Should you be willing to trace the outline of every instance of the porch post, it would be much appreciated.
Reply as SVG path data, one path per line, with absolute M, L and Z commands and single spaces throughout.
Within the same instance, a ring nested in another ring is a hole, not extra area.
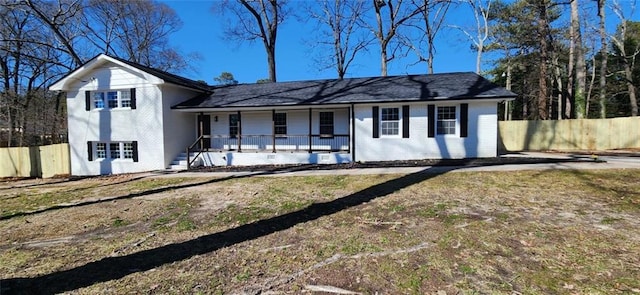
M 276 153 L 276 144 L 275 127 L 275 116 L 276 112 L 274 108 L 272 111 L 272 152 L 275 153 Z
M 241 152 L 242 150 L 241 146 L 242 144 L 242 126 L 241 113 L 238 109 L 237 114 L 237 118 L 238 132 L 237 136 L 238 146 L 238 152 Z
M 312 110 L 310 107 L 308 110 L 308 142 L 309 148 L 308 152 L 311 153 L 312 153 Z
M 352 162 L 356 162 L 355 141 L 355 124 L 356 120 L 355 119 L 355 115 L 354 104 L 351 104 L 350 110 L 351 116 L 351 127 L 348 133 L 350 138 L 349 143 L 349 151 L 351 154 L 352 158 Z
M 204 131 L 204 125 L 203 120 L 204 116 L 203 112 L 200 112 L 199 115 L 198 121 L 199 127 L 198 131 L 199 130 L 198 134 L 199 146 L 200 151 L 204 150 L 203 149 L 203 141 L 201 137 L 203 135 Z

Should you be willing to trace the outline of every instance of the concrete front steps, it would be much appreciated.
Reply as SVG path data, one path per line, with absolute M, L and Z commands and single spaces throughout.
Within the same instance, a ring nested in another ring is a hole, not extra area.
M 182 152 L 174 159 L 169 167 L 170 170 L 174 170 L 178 171 L 183 170 L 187 170 L 187 156 L 186 152 Z M 195 152 L 190 154 L 191 159 L 196 156 Z

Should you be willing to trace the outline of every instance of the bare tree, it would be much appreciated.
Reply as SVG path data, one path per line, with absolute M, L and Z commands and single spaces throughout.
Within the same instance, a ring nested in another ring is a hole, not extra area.
M 84 30 L 89 39 L 101 52 L 117 56 L 130 61 L 167 71 L 180 71 L 188 68 L 187 59 L 174 48 L 169 45 L 169 36 L 177 31 L 183 25 L 176 12 L 165 4 L 148 1 L 112 1 L 90 0 L 85 10 Z
M 473 12 L 475 23 L 475 27 L 473 31 L 465 29 L 459 26 L 452 26 L 465 34 L 472 43 L 474 48 L 476 49 L 476 73 L 480 74 L 481 72 L 482 55 L 485 49 L 485 42 L 490 38 L 489 14 L 492 2 L 491 0 L 486 1 L 480 0 L 466 0 L 465 3 L 467 3 Z
M 408 38 L 408 35 L 400 35 L 399 37 L 403 45 L 409 48 L 417 55 L 418 59 L 416 63 L 425 62 L 427 65 L 427 72 L 432 75 L 435 53 L 435 39 L 444 23 L 445 17 L 451 5 L 451 0 L 412 0 L 412 3 L 415 8 L 420 9 L 419 17 L 420 21 L 410 25 L 418 34 L 418 38 Z M 424 52 L 426 47 L 426 54 Z
M 373 4 L 376 20 L 375 25 L 369 24 L 364 16 L 360 20 L 363 25 L 370 29 L 378 41 L 380 46 L 381 70 L 381 75 L 386 77 L 388 73 L 387 68 L 388 63 L 396 57 L 396 53 L 402 46 L 402 42 L 395 42 L 394 46 L 389 53 L 389 46 L 392 45 L 392 41 L 396 41 L 396 37 L 401 26 L 405 25 L 417 15 L 427 8 L 423 5 L 416 7 L 409 7 L 403 6 L 403 0 L 373 0 Z
M 35 144 L 33 130 L 40 130 L 44 134 L 49 134 L 59 126 L 60 121 L 53 117 L 60 114 L 61 108 L 38 108 L 38 106 L 51 106 L 52 100 L 45 95 L 46 86 L 62 72 L 66 71 L 68 67 L 60 67 L 61 55 L 66 49 L 60 50 L 56 45 L 57 37 L 46 30 L 42 30 L 42 24 L 32 10 L 20 4 L 12 3 L 1 3 L 0 8 L 0 63 L 2 84 L 0 96 L 0 120 L 4 121 L 6 126 L 2 140 L 9 146 L 18 146 Z
M 616 34 L 611 37 L 613 45 L 617 48 L 623 64 L 624 78 L 628 93 L 631 112 L 631 116 L 638 116 L 638 107 L 634 82 L 633 69 L 636 57 L 640 54 L 640 47 L 630 48 L 626 45 L 627 32 L 628 28 L 628 21 L 624 14 L 625 11 L 617 0 L 613 2 L 612 7 L 613 12 L 617 15 L 620 20 L 620 24 Z M 635 8 L 634 2 L 631 2 L 629 12 L 632 15 Z
M 276 45 L 278 26 L 284 21 L 286 14 L 286 1 L 282 0 L 224 0 L 213 7 L 214 13 L 230 14 L 234 20 L 228 22 L 229 26 L 225 30 L 225 36 L 227 39 L 239 42 L 261 40 L 264 46 L 267 57 L 269 80 L 276 83 Z
M 81 13 L 82 8 L 81 4 L 81 0 L 66 1 L 60 0 L 56 2 L 50 2 L 27 0 L 24 2 L 34 13 L 39 21 L 51 31 L 58 41 L 63 45 L 62 49 L 74 60 L 74 66 L 79 66 L 85 61 L 77 51 L 76 41 L 82 35 L 80 31 L 76 29 L 76 24 Z
M 340 80 L 343 79 L 358 53 L 366 50 L 372 39 L 362 34 L 358 22 L 358 18 L 364 11 L 366 6 L 364 0 L 321 0 L 306 7 L 307 14 L 304 16 L 308 16 L 316 21 L 319 27 L 319 33 L 316 38 L 314 43 L 331 48 L 325 55 L 326 57 L 318 61 L 320 65 L 324 69 L 334 67 Z
M 105 52 L 160 69 L 178 69 L 183 56 L 168 44 L 168 36 L 180 26 L 180 20 L 168 6 L 150 1 L 111 1 L 103 2 L 88 0 L 24 0 L 0 2 L 0 122 L 3 126 L 0 143 L 10 145 L 28 145 L 57 142 L 64 138 L 65 118 L 63 95 L 50 93 L 46 89 L 54 81 L 98 52 Z M 95 5 L 105 8 L 102 15 L 92 14 L 98 11 Z

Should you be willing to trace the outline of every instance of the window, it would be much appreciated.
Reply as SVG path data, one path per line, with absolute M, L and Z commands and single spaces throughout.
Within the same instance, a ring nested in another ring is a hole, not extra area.
M 95 92 L 93 93 L 93 97 L 94 107 L 97 108 L 104 108 L 105 106 L 104 93 L 102 92 Z
M 134 142 L 94 142 L 95 146 L 95 159 L 132 159 L 137 163 L 137 142 L 133 141 Z M 92 154 L 91 150 L 93 146 L 89 145 L 89 154 Z M 90 160 L 94 159 L 90 156 Z
M 107 96 L 107 99 L 109 108 L 117 108 L 118 106 L 118 92 L 116 91 L 108 91 L 110 92 L 106 92 Z
M 275 113 L 274 116 L 274 131 L 276 136 L 285 136 L 287 133 L 287 118 L 286 113 Z
M 320 112 L 319 115 L 319 126 L 320 136 L 323 137 L 332 137 L 334 134 L 334 113 L 332 112 Z
M 110 158 L 113 159 L 119 159 L 120 157 L 120 143 L 110 143 L 109 146 L 110 154 Z
M 120 93 L 120 97 L 121 107 L 125 108 L 128 107 L 130 108 L 131 106 L 131 91 L 121 91 Z
M 109 109 L 118 108 L 132 108 L 132 103 L 131 92 L 133 91 L 129 89 L 125 90 L 96 91 L 92 92 L 93 102 L 93 107 L 96 109 L 102 109 L 108 107 Z
M 107 153 L 106 152 L 106 143 L 101 142 L 97 142 L 99 143 L 96 143 L 96 158 L 102 159 L 106 158 Z
M 239 133 L 238 114 L 229 114 L 229 134 L 231 138 L 236 138 Z
M 437 109 L 437 134 L 456 134 L 456 106 L 438 106 Z
M 134 146 L 132 142 L 127 142 L 123 143 L 123 158 L 126 159 L 133 159 L 134 155 Z
M 399 127 L 400 115 L 399 108 L 381 108 L 381 133 L 383 135 L 399 135 Z

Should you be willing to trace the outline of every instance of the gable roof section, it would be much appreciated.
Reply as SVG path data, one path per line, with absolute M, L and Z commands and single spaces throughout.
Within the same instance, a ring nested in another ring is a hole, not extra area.
M 363 103 L 425 101 L 456 100 L 499 99 L 511 100 L 515 98 L 516 94 L 501 87 L 474 73 L 453 73 L 422 75 L 392 76 L 365 78 L 353 78 L 338 80 L 320 80 L 255 84 L 243 84 L 215 87 L 212 93 L 199 96 L 174 106 L 173 109 L 213 109 L 279 106 L 292 106 Z
M 116 57 L 111 57 L 113 58 L 138 69 L 148 73 L 165 81 L 165 82 L 190 88 L 199 90 L 210 91 L 210 87 L 208 84 L 196 81 L 164 71 L 152 68 Z
M 49 89 L 56 91 L 67 91 L 71 83 L 78 80 L 82 80 L 82 77 L 92 70 L 108 62 L 114 63 L 119 66 L 124 67 L 143 74 L 148 81 L 153 84 L 159 84 L 168 83 L 196 90 L 205 91 L 210 91 L 210 87 L 206 84 L 179 76 L 163 71 L 145 66 L 119 58 L 103 54 L 99 54 L 81 66 L 66 75 L 51 85 Z

